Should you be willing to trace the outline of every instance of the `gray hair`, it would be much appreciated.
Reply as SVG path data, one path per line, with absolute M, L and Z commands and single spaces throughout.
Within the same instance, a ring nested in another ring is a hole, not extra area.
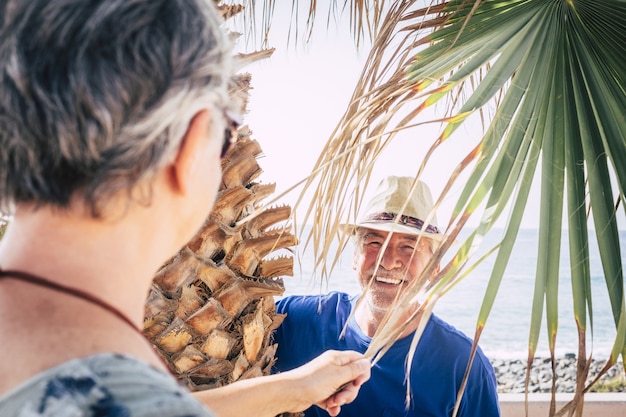
M 223 22 L 211 0 L 7 0 L 0 7 L 0 208 L 8 213 L 17 202 L 66 207 L 79 193 L 94 217 L 99 217 L 107 199 L 120 191 L 126 191 L 130 197 L 132 188 L 141 180 L 151 177 L 161 167 L 172 160 L 192 117 L 203 108 L 228 107 L 228 84 L 232 75 L 232 48 L 221 26 Z

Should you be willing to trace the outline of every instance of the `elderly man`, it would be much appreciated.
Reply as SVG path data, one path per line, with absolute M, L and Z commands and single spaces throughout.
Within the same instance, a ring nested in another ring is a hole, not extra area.
M 277 302 L 277 312 L 288 314 L 274 336 L 278 345 L 276 371 L 286 371 L 302 364 L 328 349 L 366 351 L 386 312 L 391 308 L 398 294 L 419 277 L 431 258 L 435 247 L 443 237 L 436 226 L 436 216 L 430 216 L 433 208 L 431 193 L 426 184 L 419 182 L 413 187 L 414 177 L 391 177 L 383 179 L 360 222 L 344 227 L 353 235 L 355 244 L 353 268 L 362 289 L 367 289 L 362 302 L 356 303 L 359 297 L 337 292 L 319 296 L 288 296 Z M 418 325 L 416 319 L 382 358 L 373 366 L 370 380 L 364 384 L 357 398 L 353 403 L 342 408 L 341 416 L 451 416 L 462 383 L 472 344 L 469 338 L 436 316 L 431 315 L 414 354 L 410 375 L 406 375 L 406 361 L 413 335 Z M 491 417 L 499 415 L 495 375 L 491 364 L 479 348 L 474 360 L 458 413 L 459 416 Z M 306 411 L 306 416 L 327 416 L 320 408 L 312 407 Z M 410 378 L 410 404 L 406 404 L 406 377 Z M 383 256 L 378 263 L 380 251 L 384 249 Z M 345 326 L 345 335 L 340 335 Z M 408 204 L 402 209 L 408 197 Z

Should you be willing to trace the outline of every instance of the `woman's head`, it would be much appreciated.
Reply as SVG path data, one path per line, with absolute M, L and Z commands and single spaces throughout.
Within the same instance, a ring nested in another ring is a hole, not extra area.
M 67 207 L 72 199 L 79 198 L 90 210 L 93 216 L 101 215 L 107 199 L 121 192 L 131 193 L 132 188 L 172 160 L 192 118 L 200 109 L 211 108 L 219 116 L 228 105 L 227 87 L 231 76 L 231 48 L 221 28 L 222 21 L 209 0 L 67 0 L 51 2 L 47 0 L 8 0 L 0 11 L 0 207 L 5 210 L 19 203 Z M 224 132 L 222 123 L 214 132 Z M 212 140 L 223 140 L 217 134 Z

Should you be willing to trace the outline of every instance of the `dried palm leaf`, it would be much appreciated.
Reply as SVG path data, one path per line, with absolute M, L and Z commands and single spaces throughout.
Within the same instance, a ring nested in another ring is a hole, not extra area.
M 477 322 L 475 341 L 479 338 L 502 280 L 536 174 L 541 169 L 541 200 L 536 287 L 533 302 L 529 340 L 529 372 L 532 364 L 545 307 L 549 347 L 553 360 L 558 326 L 558 281 L 563 208 L 567 208 L 574 314 L 579 333 L 579 382 L 576 395 L 568 407 L 581 414 L 587 356 L 586 343 L 587 326 L 593 327 L 589 264 L 589 223 L 595 228 L 617 335 L 607 369 L 626 352 L 626 332 L 622 257 L 617 229 L 618 219 L 624 222 L 623 207 L 626 184 L 626 124 L 623 110 L 626 106 L 626 37 L 626 5 L 622 1 L 577 0 L 497 0 L 471 1 L 455 0 L 422 9 L 416 1 L 390 3 L 377 27 L 372 50 L 347 110 L 321 154 L 309 178 L 304 181 L 297 207 L 309 191 L 314 196 L 303 221 L 316 220 L 305 242 L 312 247 L 322 276 L 328 276 L 349 238 L 338 233 L 340 223 L 354 222 L 376 161 L 398 132 L 429 122 L 445 122 L 444 130 L 431 146 L 424 160 L 416 162 L 416 179 L 424 173 L 435 149 L 473 114 L 493 105 L 497 112 L 486 116 L 487 132 L 455 170 L 435 204 L 439 206 L 463 170 L 472 169 L 446 229 L 446 239 L 422 275 L 390 311 L 386 324 L 378 331 L 370 353 L 374 358 L 399 335 L 397 317 L 416 297 L 424 302 L 422 319 L 426 319 L 432 304 L 464 277 L 481 240 L 510 205 L 507 228 L 501 243 L 492 249 L 497 258 Z M 427 280 L 472 216 L 479 216 L 479 223 L 433 281 Z M 446 97 L 449 109 L 439 120 L 420 120 L 423 110 Z M 331 253 L 332 239 L 339 239 L 338 251 Z

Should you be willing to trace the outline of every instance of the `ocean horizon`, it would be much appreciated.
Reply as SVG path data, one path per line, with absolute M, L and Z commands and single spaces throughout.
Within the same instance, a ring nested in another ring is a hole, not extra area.
M 492 310 L 480 338 L 479 344 L 486 355 L 492 359 L 526 359 L 528 355 L 528 342 L 538 243 L 538 230 L 525 228 L 520 230 Z M 473 339 L 478 315 L 495 257 L 489 256 L 455 287 L 439 299 L 434 309 L 434 313 Z M 299 248 L 295 261 L 293 277 L 285 277 L 285 295 L 313 295 L 336 291 L 352 294 L 361 293 L 351 264 L 353 249 L 350 243 L 343 252 L 329 279 L 323 280 L 313 269 L 313 257 L 310 251 Z M 587 357 L 591 353 L 595 359 L 606 359 L 612 350 L 616 332 L 597 246 L 591 244 L 590 249 L 590 261 L 593 316 L 593 342 L 591 331 L 587 331 Z M 554 353 L 559 357 L 578 352 L 578 341 L 577 330 L 573 314 L 569 257 L 565 230 L 562 242 L 559 278 L 559 323 Z M 476 256 L 472 256 L 473 262 L 501 239 L 503 229 L 493 229 L 482 242 Z M 544 306 L 544 317 L 535 357 L 549 357 Z M 626 247 L 626 230 L 619 230 L 622 252 Z

